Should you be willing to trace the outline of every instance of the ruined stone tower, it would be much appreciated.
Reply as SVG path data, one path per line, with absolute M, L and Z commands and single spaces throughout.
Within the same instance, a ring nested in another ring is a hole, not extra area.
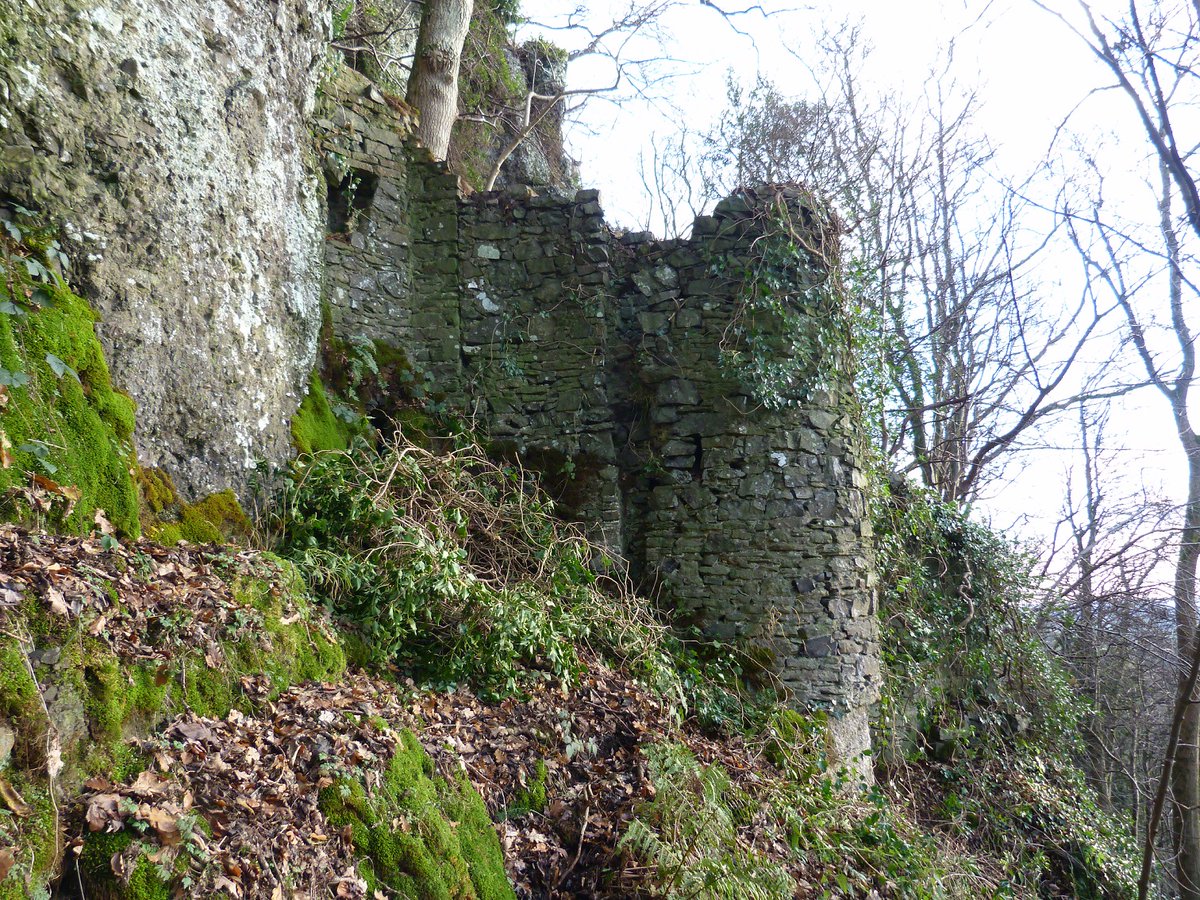
M 596 191 L 528 196 L 497 193 L 461 198 L 455 178 L 405 141 L 404 122 L 368 87 L 349 81 L 330 94 L 320 123 L 332 191 L 325 292 L 336 332 L 347 338 L 362 336 L 398 347 L 453 402 L 471 411 L 494 443 L 511 448 L 562 484 L 562 506 L 596 538 L 627 560 L 638 583 L 715 637 L 741 642 L 767 665 L 800 705 L 828 711 L 836 751 L 849 761 L 868 748 L 867 707 L 877 697 L 879 672 L 870 541 L 858 455 L 857 420 L 844 348 L 849 338 L 834 302 L 813 302 L 828 286 L 829 270 L 819 251 L 831 242 L 795 190 L 744 192 L 698 220 L 688 241 L 658 241 L 645 234 L 614 235 L 603 220 Z

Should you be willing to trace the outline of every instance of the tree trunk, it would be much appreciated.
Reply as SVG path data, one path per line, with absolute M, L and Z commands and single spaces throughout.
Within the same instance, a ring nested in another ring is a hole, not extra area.
M 437 159 L 445 159 L 448 153 L 451 131 L 458 114 L 458 79 L 463 45 L 467 34 L 473 7 L 473 0 L 427 0 L 419 31 L 413 68 L 408 84 L 406 101 L 419 111 L 420 117 L 416 135 Z
M 1194 691 L 1183 712 L 1183 720 L 1172 773 L 1172 793 L 1178 824 L 1176 838 L 1177 869 L 1181 900 L 1200 900 L 1200 704 Z M 1196 653 L 1196 593 L 1197 563 L 1200 558 L 1200 448 L 1193 437 L 1184 441 L 1189 463 L 1189 489 L 1174 585 L 1176 607 L 1177 639 L 1181 660 L 1190 660 Z

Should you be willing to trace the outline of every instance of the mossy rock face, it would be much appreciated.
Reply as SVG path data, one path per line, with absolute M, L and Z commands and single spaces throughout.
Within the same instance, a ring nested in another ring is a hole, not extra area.
M 450 781 L 435 774 L 433 763 L 412 733 L 405 730 L 380 787 L 369 794 L 359 781 L 343 777 L 320 793 L 321 808 L 334 828 L 349 828 L 355 849 L 364 856 L 359 870 L 368 883 L 368 896 L 379 890 L 418 900 L 508 900 L 515 897 L 505 873 L 501 848 L 482 799 L 465 778 Z
M 253 526 L 232 490 L 226 490 L 207 496 L 193 503 L 184 502 L 179 496 L 169 474 L 159 469 L 147 468 L 136 472 L 141 504 L 142 520 L 148 536 L 159 543 L 171 545 L 184 541 L 197 544 L 214 543 L 246 543 L 253 531 Z
M 48 514 L 35 512 L 22 504 L 6 506 L 3 516 L 74 533 L 86 533 L 94 527 L 96 510 L 101 509 L 121 534 L 136 537 L 140 532 L 137 496 L 130 472 L 133 467 L 134 405 L 129 398 L 113 388 L 101 345 L 95 333 L 96 316 L 88 304 L 59 280 L 52 283 L 34 282 L 12 257 L 0 256 L 0 296 L 9 311 L 0 314 L 0 367 L 4 374 L 4 402 L 0 409 L 0 440 L 10 457 L 0 469 L 0 490 L 28 485 L 30 472 L 79 493 L 68 513 L 68 504 L 60 502 Z M 41 306 L 27 302 L 29 296 L 43 297 Z
M 307 394 L 292 419 L 291 430 L 294 447 L 301 453 L 312 453 L 334 450 L 345 450 L 359 431 L 353 423 L 349 423 L 338 417 L 333 410 L 319 374 L 315 370 L 310 376 Z
M 88 299 L 106 320 L 103 337 L 116 382 L 139 402 L 141 458 L 171 471 L 185 497 L 193 498 L 219 484 L 242 493 L 250 478 L 247 457 L 282 465 L 290 454 L 287 418 L 309 368 L 319 322 L 323 213 L 313 151 L 305 135 L 318 78 L 313 63 L 325 54 L 330 10 L 326 3 L 300 2 L 283 18 L 269 2 L 223 6 L 215 22 L 211 5 L 149 0 L 27 2 L 0 0 L 0 82 L 5 83 L 0 121 L 0 195 L 37 211 L 47 224 L 63 225 L 66 251 L 80 270 Z M 194 64 L 179 78 L 179 60 L 209 61 L 218 29 L 223 64 Z

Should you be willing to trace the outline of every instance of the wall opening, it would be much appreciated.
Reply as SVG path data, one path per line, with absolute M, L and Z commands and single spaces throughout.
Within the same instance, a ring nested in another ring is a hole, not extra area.
M 373 204 L 379 180 L 376 174 L 360 170 L 352 170 L 337 184 L 329 183 L 327 199 L 328 232 L 332 234 L 343 234 L 357 231 L 366 218 Z

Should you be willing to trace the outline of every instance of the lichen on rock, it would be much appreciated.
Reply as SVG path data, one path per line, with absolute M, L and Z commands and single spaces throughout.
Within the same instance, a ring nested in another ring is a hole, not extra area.
M 234 4 L 168 3 L 163 0 L 109 0 L 101 5 L 72 2 L 40 4 L 0 0 L 0 195 L 17 200 L 62 229 L 77 288 L 100 312 L 99 335 L 112 365 L 114 381 L 133 398 L 139 409 L 137 440 L 141 463 L 170 470 L 185 500 L 245 484 L 257 459 L 279 463 L 291 453 L 289 420 L 300 399 L 316 350 L 322 209 L 319 179 L 305 136 L 323 59 L 328 9 L 316 0 Z

